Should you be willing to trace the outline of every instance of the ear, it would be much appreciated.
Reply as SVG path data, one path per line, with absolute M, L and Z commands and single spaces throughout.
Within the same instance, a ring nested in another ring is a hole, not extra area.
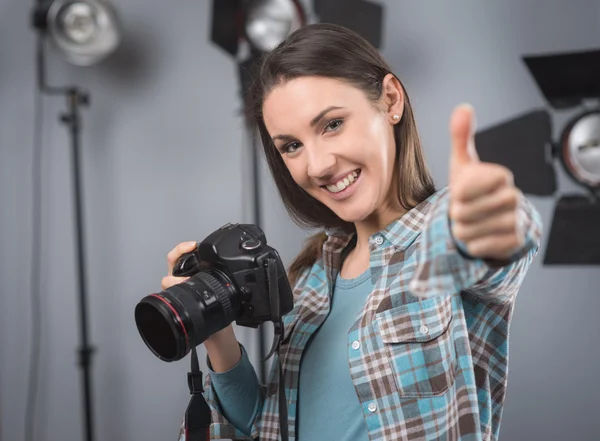
M 402 86 L 397 78 L 389 72 L 384 78 L 382 82 L 382 98 L 388 118 L 392 124 L 398 123 L 401 119 L 403 115 L 404 103 L 404 95 Z M 394 119 L 394 115 L 398 115 L 398 117 Z

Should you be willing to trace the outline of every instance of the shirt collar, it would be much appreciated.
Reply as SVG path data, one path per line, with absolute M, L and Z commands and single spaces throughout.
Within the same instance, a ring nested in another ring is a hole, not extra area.
M 392 245 L 401 251 L 409 247 L 420 234 L 428 214 L 429 214 L 434 203 L 444 191 L 440 191 L 435 193 L 378 232 L 372 235 L 369 239 L 372 248 L 381 248 Z M 348 233 L 339 228 L 329 228 L 325 230 L 333 250 L 339 251 L 348 244 L 350 240 L 355 233 Z

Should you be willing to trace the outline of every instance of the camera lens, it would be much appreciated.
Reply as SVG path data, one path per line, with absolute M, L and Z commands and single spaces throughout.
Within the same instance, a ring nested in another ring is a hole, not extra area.
M 168 301 L 166 297 L 160 294 L 155 294 L 145 298 L 135 307 L 135 318 L 138 329 L 146 345 L 160 358 L 166 361 L 173 361 L 181 358 L 178 354 L 185 354 L 190 351 L 189 344 L 189 338 L 187 334 L 187 330 L 180 315 L 175 309 L 175 305 Z
M 181 284 L 175 285 L 159 293 L 147 296 L 140 301 L 135 309 L 136 324 L 142 338 L 150 350 L 159 358 L 165 361 L 177 361 L 184 357 L 194 347 L 205 341 L 208 337 L 229 325 L 237 317 L 240 307 L 240 295 L 226 275 L 214 268 L 202 270 Z

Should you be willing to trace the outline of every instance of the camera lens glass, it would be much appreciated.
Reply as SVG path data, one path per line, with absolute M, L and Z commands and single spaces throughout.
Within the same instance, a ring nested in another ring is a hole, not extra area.
M 202 270 L 183 283 L 171 287 L 159 293 L 150 295 L 142 299 L 135 309 L 135 319 L 138 330 L 149 349 L 159 358 L 165 361 L 177 361 L 184 357 L 191 349 L 204 341 L 210 336 L 229 325 L 237 317 L 240 307 L 240 295 L 226 275 L 212 268 Z
M 187 353 L 188 340 L 185 329 L 178 313 L 169 310 L 175 306 L 171 304 L 162 296 L 157 295 L 153 296 L 149 296 L 141 301 L 136 307 L 135 312 L 136 323 L 142 337 L 147 346 L 160 358 L 167 361 L 176 360 L 178 353 Z

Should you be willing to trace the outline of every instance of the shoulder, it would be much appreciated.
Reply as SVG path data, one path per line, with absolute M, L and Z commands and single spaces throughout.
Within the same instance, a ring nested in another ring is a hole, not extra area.
M 305 310 L 313 308 L 310 305 L 315 296 L 323 295 L 324 289 L 326 285 L 326 276 L 321 259 L 317 259 L 313 264 L 302 269 L 296 278 L 295 283 L 291 286 L 293 294 L 293 309 L 283 317 L 283 321 L 285 330 L 284 335 L 289 337 L 291 330 L 301 317 Z
M 416 208 L 421 208 L 422 211 L 429 212 L 433 211 L 435 208 L 448 202 L 450 195 L 450 189 L 446 186 L 438 190 L 430 196 L 422 203 Z
M 312 265 L 309 265 L 302 269 L 298 275 L 292 287 L 295 302 L 304 293 L 311 290 L 318 289 L 324 280 L 325 274 L 322 258 L 318 258 Z

